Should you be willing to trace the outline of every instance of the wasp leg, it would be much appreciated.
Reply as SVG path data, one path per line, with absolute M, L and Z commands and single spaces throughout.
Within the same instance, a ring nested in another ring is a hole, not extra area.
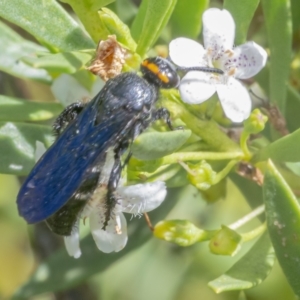
M 173 128 L 170 118 L 170 113 L 168 109 L 164 108 L 161 108 L 157 110 L 153 113 L 153 121 L 157 120 L 162 119 L 165 121 L 168 126 L 170 130 L 174 130 L 174 126 Z
M 118 185 L 121 175 L 122 169 L 129 161 L 132 155 L 132 153 L 130 150 L 126 157 L 123 166 L 121 161 L 121 157 L 124 152 L 129 146 L 129 139 L 131 144 L 135 138 L 144 130 L 144 126 L 141 122 L 137 122 L 134 126 L 132 130 L 128 132 L 129 138 L 127 138 L 121 142 L 114 148 L 115 154 L 115 160 L 114 165 L 112 169 L 108 183 L 107 190 L 107 199 L 106 206 L 105 219 L 104 224 L 102 229 L 105 230 L 106 226 L 107 226 L 108 222 L 112 216 L 112 212 L 117 202 L 115 195 L 115 190 L 117 189 Z M 126 135 L 124 132 L 124 138 Z
M 168 109 L 164 108 L 159 108 L 161 109 L 156 110 L 153 114 L 152 120 L 154 121 L 156 120 L 163 119 L 166 123 L 171 131 L 178 130 L 183 130 L 184 128 L 183 126 L 179 126 L 174 128 L 171 121 L 170 117 L 170 113 Z
M 59 138 L 60 135 L 70 122 L 77 118 L 77 117 L 86 105 L 85 103 L 81 102 L 76 102 L 66 107 L 59 116 L 58 116 L 53 125 L 53 131 L 55 136 Z
M 105 218 L 102 229 L 105 230 L 107 225 L 108 225 L 109 220 L 111 219 L 113 210 L 117 202 L 117 200 L 114 193 L 118 185 L 121 175 L 122 167 L 121 160 L 121 156 L 122 152 L 126 149 L 121 146 L 119 146 L 115 151 L 115 161 L 112 169 L 110 175 L 107 188 L 106 208 L 105 213 Z

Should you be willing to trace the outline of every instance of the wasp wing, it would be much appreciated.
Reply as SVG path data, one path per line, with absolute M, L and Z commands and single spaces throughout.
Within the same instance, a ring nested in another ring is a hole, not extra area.
M 37 163 L 23 185 L 18 195 L 17 202 L 20 215 L 25 218 L 28 223 L 35 223 L 46 219 L 61 208 L 68 201 L 81 185 L 91 174 L 91 170 L 101 155 L 110 147 L 114 145 L 128 123 L 132 120 L 134 116 L 121 108 L 112 114 L 107 115 L 103 115 L 103 109 L 100 104 L 101 102 L 101 92 L 88 105 L 68 127 Z

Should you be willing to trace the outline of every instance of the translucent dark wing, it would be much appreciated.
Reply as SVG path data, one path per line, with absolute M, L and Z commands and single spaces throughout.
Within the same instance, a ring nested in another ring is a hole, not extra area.
M 24 183 L 18 195 L 17 202 L 20 215 L 25 218 L 28 223 L 35 223 L 44 220 L 60 209 L 76 191 L 91 173 L 91 169 L 94 165 L 101 154 L 111 146 L 115 144 L 119 135 L 133 116 L 127 113 L 121 108 L 109 116 L 104 117 L 102 121 L 97 124 L 96 120 L 101 120 L 101 107 L 98 103 L 102 100 L 96 97 L 82 112 L 74 122 L 70 124 L 57 140 L 38 162 Z

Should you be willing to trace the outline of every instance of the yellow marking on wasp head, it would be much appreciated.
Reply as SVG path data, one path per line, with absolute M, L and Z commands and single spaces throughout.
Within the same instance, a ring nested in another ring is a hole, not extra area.
M 169 82 L 169 79 L 167 75 L 161 72 L 158 66 L 154 63 L 149 62 L 148 60 L 144 60 L 142 63 L 142 66 L 146 68 L 151 72 L 157 76 L 162 82 L 167 83 Z

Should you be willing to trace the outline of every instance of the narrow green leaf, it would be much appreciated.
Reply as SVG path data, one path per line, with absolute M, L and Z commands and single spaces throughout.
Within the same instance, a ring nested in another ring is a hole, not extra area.
M 287 86 L 287 95 L 286 112 L 285 114 L 288 127 L 289 130 L 292 131 L 297 130 L 300 126 L 300 120 L 299 116 L 300 106 L 300 95 L 298 91 L 293 87 L 289 84 Z
M 300 250 L 300 206 L 297 199 L 285 181 L 272 162 L 269 160 L 265 176 L 263 189 L 264 193 L 265 209 L 268 229 L 276 254 L 278 260 L 288 280 L 296 295 L 300 297 L 300 260 L 299 256 Z
M 138 10 L 136 5 L 130 0 L 116 0 L 115 4 L 116 12 L 116 13 L 120 18 L 122 20 L 127 24 L 131 23 Z
M 262 0 L 262 5 L 265 17 L 265 19 L 269 45 L 271 54 L 270 73 L 270 100 L 277 105 L 282 113 L 285 113 L 286 99 L 286 83 L 288 79 L 291 57 L 292 31 L 291 17 L 290 4 L 290 0 L 275 0 L 271 1 L 267 0 Z
M 1 39 L 0 48 L 0 70 L 20 78 L 31 79 L 47 83 L 51 83 L 51 76 L 44 70 L 38 70 L 29 66 L 22 62 L 21 58 L 25 56 L 33 56 L 36 52 L 41 51 L 47 51 L 46 49 L 32 42 L 27 41 L 20 36 L 6 25 L 0 21 L 0 41 Z
M 225 291 L 238 290 L 248 289 L 258 285 L 267 277 L 271 270 L 273 266 L 275 260 L 275 256 L 274 251 L 272 247 L 268 233 L 265 233 L 245 255 L 226 272 L 222 275 L 208 284 L 216 293 L 220 293 Z
M 200 33 L 202 21 L 201 20 L 202 15 L 205 9 L 207 9 L 209 2 L 208 0 L 178 0 L 176 5 L 170 21 L 172 28 L 172 35 L 175 39 L 175 37 L 182 37 L 180 36 L 196 39 Z
M 110 3 L 116 1 L 114 0 L 61 0 L 61 1 L 69 4 L 72 8 L 84 26 L 87 31 L 91 36 L 94 42 L 98 43 L 99 41 L 107 38 L 107 31 L 99 19 L 98 10 L 104 6 Z
M 136 43 L 132 37 L 128 26 L 122 22 L 118 16 L 113 12 L 110 10 L 106 8 L 102 8 L 102 9 L 99 13 L 100 18 L 108 33 L 108 34 L 112 35 L 116 35 L 117 40 L 124 46 L 133 52 L 135 52 L 137 46 Z
M 63 110 L 63 106 L 58 103 L 52 103 L 31 101 L 0 95 L 0 121 L 42 121 L 47 120 L 53 118 L 59 114 Z
M 32 57 L 24 57 L 23 61 L 35 68 L 45 69 L 51 73 L 57 74 L 58 73 L 66 73 L 71 74 L 84 67 L 93 57 L 95 52 L 92 50 L 83 51 L 65 52 L 54 54 L 44 55 L 40 57 L 36 58 Z
M 293 28 L 294 34 L 296 35 L 300 33 L 300 2 L 297 0 L 291 0 L 291 10 L 292 14 Z
M 132 152 L 135 157 L 141 160 L 151 160 L 160 158 L 164 156 L 172 153 L 181 147 L 187 140 L 191 134 L 191 130 L 175 130 L 177 131 L 163 132 L 148 132 L 141 135 L 136 139 L 132 147 Z
M 138 13 L 133 23 L 132 28 L 132 34 L 135 39 L 138 43 L 136 51 L 139 55 L 144 56 L 151 46 L 153 46 L 155 42 L 158 38 L 161 32 L 167 23 L 173 11 L 176 4 L 177 0 L 143 0 Z
M 36 141 L 41 141 L 47 146 L 51 145 L 52 137 L 52 131 L 50 126 L 37 125 L 31 124 L 20 123 L 4 122 L 0 122 L 0 141 L 1 145 L 0 152 L 0 173 L 19 175 L 27 175 L 35 164 L 35 157 Z
M 140 5 L 138 9 L 138 11 L 133 22 L 130 30 L 133 38 L 136 40 L 134 41 L 138 41 L 142 31 L 143 27 L 144 19 L 146 15 L 148 4 L 148 0 L 143 0 Z
M 30 33 L 42 43 L 52 50 L 71 51 L 95 47 L 94 43 L 84 32 L 80 27 L 60 5 L 54 0 L 28 0 L 24 1 L 12 0 L 8 1 L 4 0 L 0 0 L 0 16 L 24 29 Z
M 270 158 L 276 161 L 285 162 L 296 162 L 300 161 L 300 128 L 294 132 L 275 141 L 259 151 L 253 158 L 253 161 L 256 162 L 266 160 Z
M 228 10 L 232 15 L 235 21 L 236 25 L 236 32 L 235 43 L 238 45 L 243 44 L 247 39 L 248 28 L 256 10 L 260 0 L 242 0 L 244 1 L 236 0 L 225 0 L 224 3 L 224 8 Z
M 54 254 L 46 261 L 40 265 L 26 284 L 18 290 L 13 300 L 29 299 L 31 296 L 47 292 L 53 292 L 67 289 L 85 280 L 95 274 L 104 271 L 123 257 L 132 251 L 138 248 L 150 238 L 152 237 L 152 233 L 141 219 L 136 218 L 128 224 L 128 232 L 130 233 L 127 246 L 122 251 L 115 253 L 106 254 L 99 251 L 96 246 L 94 241 L 91 236 L 85 237 L 81 243 L 82 255 L 79 259 L 75 259 L 68 256 L 64 248 Z M 163 219 L 176 203 L 182 195 L 179 189 L 172 189 L 168 194 L 167 198 L 159 208 L 149 214 L 153 223 L 154 224 Z

